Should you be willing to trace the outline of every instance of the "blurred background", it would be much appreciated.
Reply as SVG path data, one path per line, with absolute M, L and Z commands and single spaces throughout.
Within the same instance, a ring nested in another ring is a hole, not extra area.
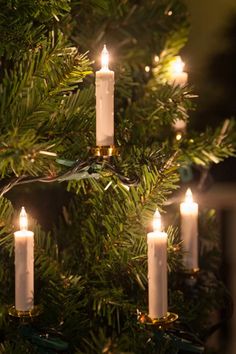
M 208 125 L 214 126 L 225 119 L 236 115 L 236 99 L 235 95 L 236 73 L 236 0 L 186 0 L 190 13 L 191 29 L 188 43 L 183 52 L 183 57 L 186 63 L 186 69 L 189 73 L 189 81 L 194 87 L 196 93 L 200 95 L 197 101 L 197 110 L 192 116 L 192 120 L 194 127 L 201 129 Z M 236 181 L 236 165 L 235 161 L 232 157 L 213 169 L 213 174 L 216 180 L 221 181 Z
M 194 87 L 198 95 L 196 112 L 192 113 L 191 125 L 200 130 L 208 125 L 215 126 L 227 118 L 236 117 L 236 92 L 235 88 L 236 82 L 236 0 L 186 0 L 190 14 L 191 28 L 189 40 L 181 55 L 186 64 L 186 70 L 189 74 L 189 81 Z M 225 283 L 230 292 L 235 305 L 236 301 L 236 158 L 230 158 L 222 163 L 211 168 L 210 175 L 212 181 L 211 186 L 199 199 L 201 207 L 216 208 L 219 217 L 221 228 L 221 241 L 223 254 L 222 265 L 222 271 Z M 222 324 L 221 328 L 211 340 L 218 352 L 236 354 L 236 317 L 235 312 L 230 322 L 226 313 L 218 314 Z

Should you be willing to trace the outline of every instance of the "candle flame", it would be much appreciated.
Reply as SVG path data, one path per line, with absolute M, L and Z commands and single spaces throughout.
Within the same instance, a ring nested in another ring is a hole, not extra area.
M 185 202 L 188 203 L 193 203 L 193 199 L 192 192 L 190 188 L 188 188 L 185 195 Z
M 181 74 L 183 71 L 183 67 L 184 69 L 185 64 L 182 60 L 180 56 L 177 56 L 173 62 L 172 61 L 170 70 L 172 73 L 173 74 Z
M 101 56 L 101 65 L 103 70 L 109 70 L 109 66 L 108 68 L 109 62 L 109 53 L 106 47 L 106 45 L 104 45 Z
M 24 207 L 21 208 L 20 217 L 20 230 L 23 231 L 28 230 L 28 221 L 27 214 Z
M 156 209 L 153 220 L 153 231 L 161 231 L 162 226 L 161 223 L 161 216 L 158 210 Z

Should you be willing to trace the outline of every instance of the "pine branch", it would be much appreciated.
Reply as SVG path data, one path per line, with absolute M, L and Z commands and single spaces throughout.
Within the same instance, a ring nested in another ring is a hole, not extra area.
M 180 157 L 180 163 L 188 163 L 193 162 L 198 165 L 208 166 L 212 163 L 218 163 L 224 159 L 230 156 L 235 156 L 235 134 L 234 121 L 232 120 L 230 121 L 226 120 L 223 126 L 214 130 L 209 128 L 205 132 L 198 135 L 193 135 L 192 138 L 183 139 L 180 145 L 181 152 Z
M 0 199 L 0 243 L 1 247 L 11 244 L 12 228 L 12 223 L 13 209 L 12 205 L 10 201 L 2 197 Z
M 19 59 L 30 49 L 34 49 L 41 46 L 47 36 L 49 29 L 50 31 L 54 25 L 55 28 L 55 22 L 57 22 L 70 11 L 69 0 L 61 0 L 57 1 L 53 0 L 47 1 L 47 5 L 42 1 L 27 0 L 21 1 L 13 1 L 1 0 L 0 4 L 1 8 L 0 25 L 1 40 L 0 49 L 0 56 L 4 56 L 3 67 L 8 68 L 11 64 L 11 60 Z
M 2 142 L 0 153 L 0 169 L 3 177 L 12 172 L 17 176 L 24 174 L 35 175 L 49 173 L 51 167 L 46 166 L 47 156 L 39 153 L 42 151 L 57 150 L 65 137 L 66 129 L 71 133 L 71 125 L 75 115 L 79 113 L 82 122 L 86 112 L 91 112 L 90 103 L 93 90 L 88 90 L 81 93 L 73 94 L 74 89 L 82 82 L 83 78 L 89 74 L 89 62 L 86 55 L 80 55 L 72 48 L 65 48 L 62 38 L 54 45 L 53 35 L 49 42 L 45 42 L 45 46 L 35 52 L 30 52 L 30 57 L 26 56 L 22 62 L 9 74 L 5 76 L 1 90 L 1 102 L 0 102 Z M 60 124 L 66 113 L 66 123 L 53 133 L 53 129 L 57 120 L 56 128 Z M 50 142 L 45 140 L 50 137 Z M 83 109 L 78 105 L 83 105 Z

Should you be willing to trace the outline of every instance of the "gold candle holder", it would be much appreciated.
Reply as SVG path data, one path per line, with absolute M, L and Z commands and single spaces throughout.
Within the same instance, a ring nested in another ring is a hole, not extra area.
M 21 311 L 16 309 L 15 306 L 10 306 L 8 310 L 8 314 L 12 317 L 17 318 L 22 322 L 27 322 L 31 321 L 35 318 L 39 316 L 42 312 L 42 310 L 41 306 L 37 306 L 36 304 L 31 310 L 25 311 Z
M 150 317 L 146 314 L 142 313 L 140 314 L 138 319 L 141 324 L 152 325 L 156 327 L 157 327 L 158 330 L 163 330 L 167 329 L 170 325 L 178 319 L 178 315 L 174 313 L 170 312 L 167 312 L 166 316 L 158 318 L 152 318 Z
M 100 146 L 92 147 L 91 150 L 92 155 L 96 157 L 104 157 L 119 156 L 120 152 L 118 148 L 114 145 L 110 145 L 108 146 Z
M 184 269 L 183 272 L 184 274 L 190 277 L 196 278 L 198 275 L 200 271 L 200 268 L 194 268 L 192 269 Z

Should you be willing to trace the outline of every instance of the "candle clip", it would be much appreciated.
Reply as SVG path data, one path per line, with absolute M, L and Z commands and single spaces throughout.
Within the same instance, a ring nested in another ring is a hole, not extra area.
M 25 323 L 31 322 L 34 318 L 38 317 L 42 312 L 42 307 L 38 305 L 35 305 L 31 310 L 25 311 L 21 311 L 16 309 L 15 306 L 10 306 L 8 310 L 8 314 L 12 317 L 18 319 L 19 319 L 20 322 Z
M 113 156 L 119 156 L 120 154 L 120 152 L 118 148 L 113 145 L 110 145 L 106 146 L 100 146 L 92 147 L 90 150 L 93 156 L 98 157 L 103 157 L 105 158 Z
M 158 330 L 165 330 L 170 327 L 173 323 L 174 322 L 178 319 L 178 315 L 174 313 L 170 312 L 167 312 L 166 316 L 158 318 L 152 318 L 148 316 L 148 315 L 144 313 L 140 313 L 138 316 L 138 319 L 140 324 L 151 325 L 155 326 Z

